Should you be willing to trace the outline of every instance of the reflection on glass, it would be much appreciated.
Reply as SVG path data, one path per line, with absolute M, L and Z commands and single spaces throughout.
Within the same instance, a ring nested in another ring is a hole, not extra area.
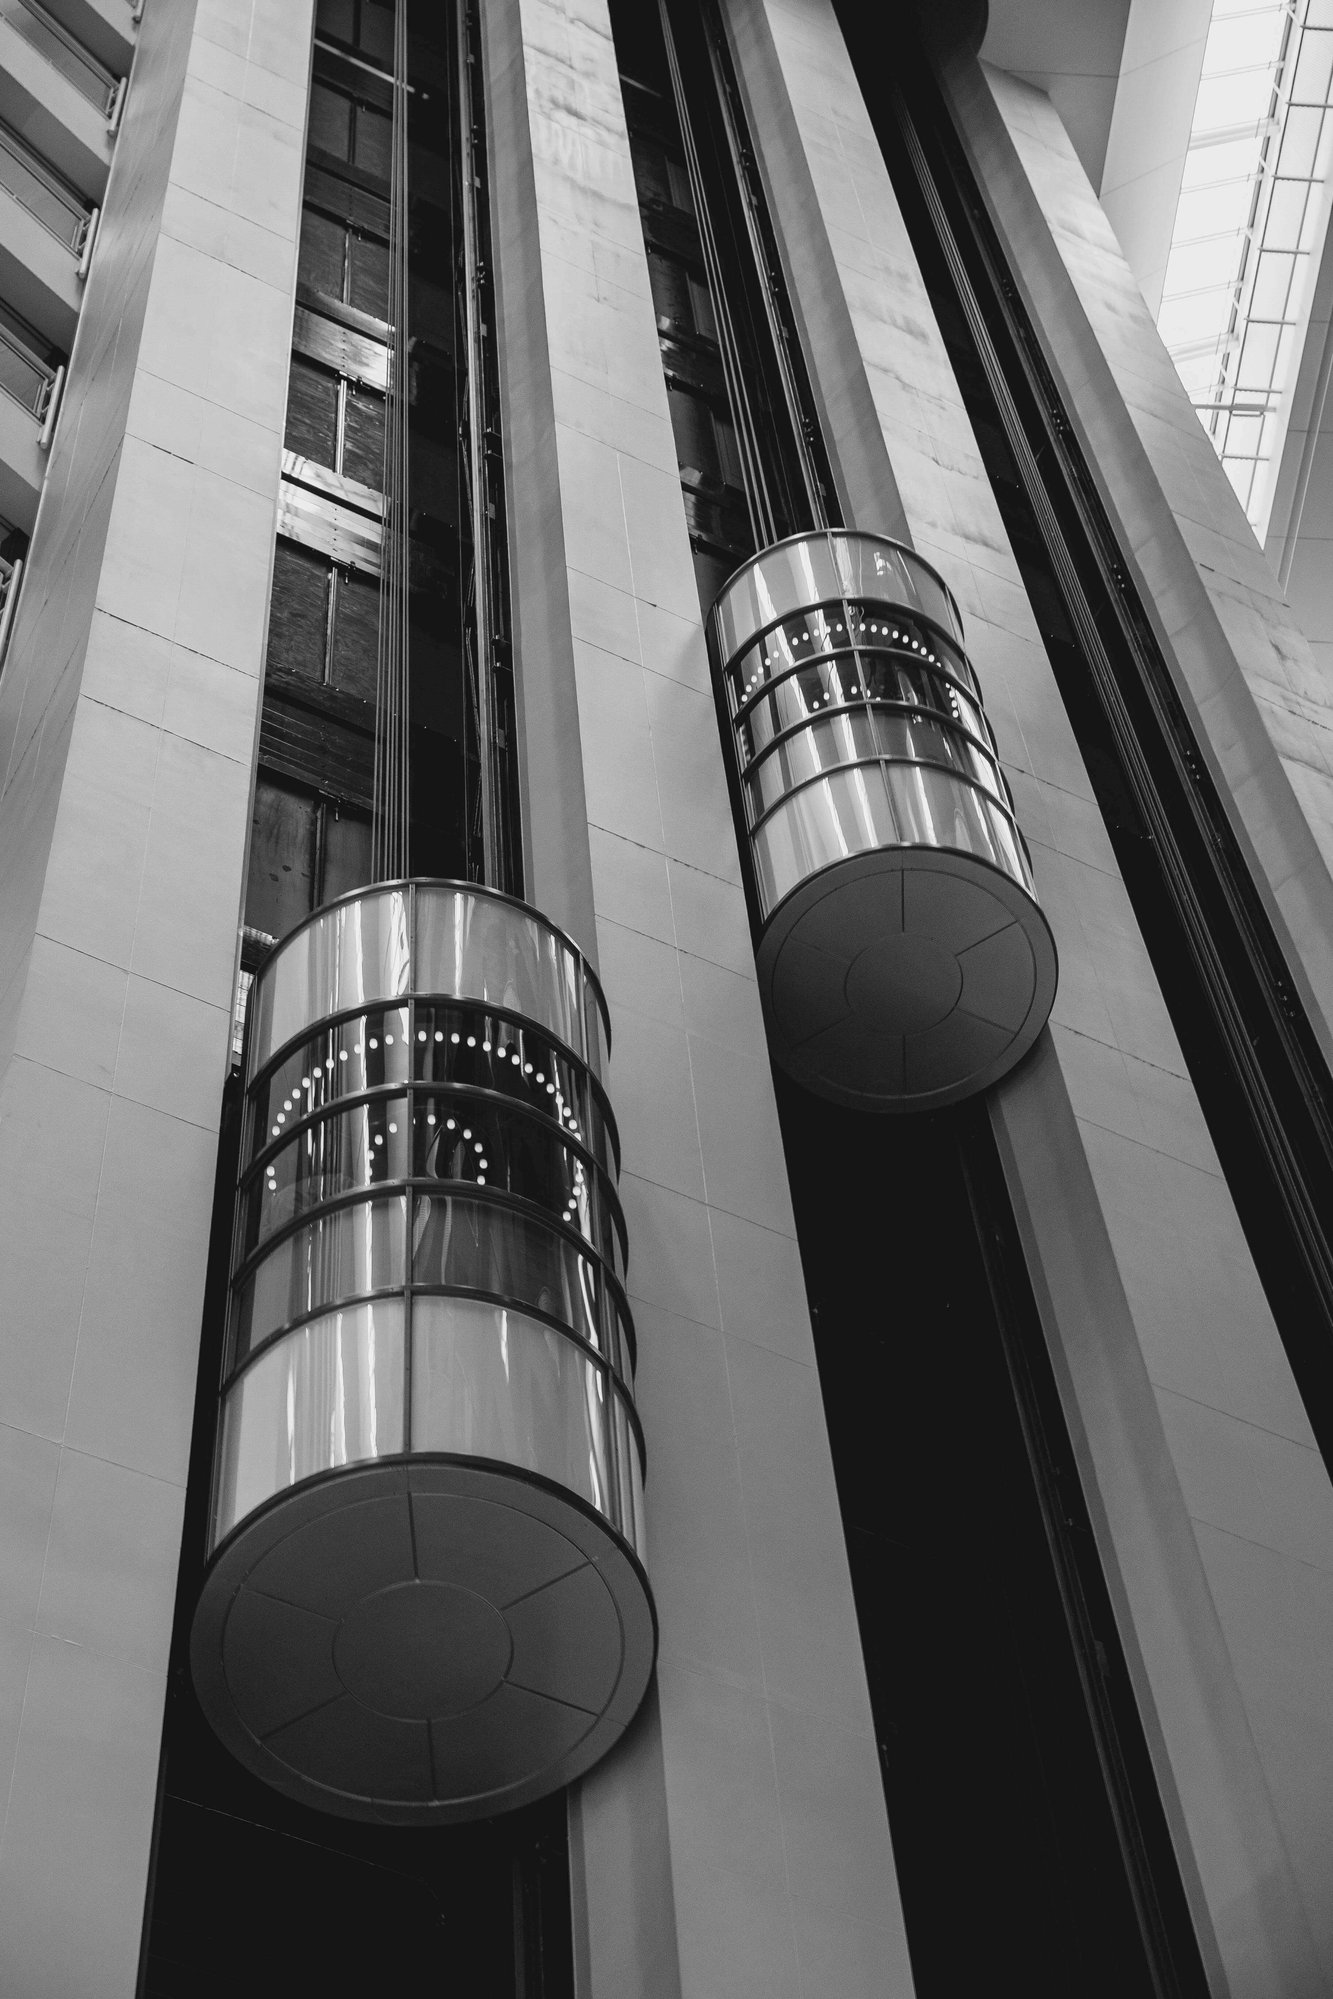
M 604 1174 L 561 1141 L 553 1127 L 505 1104 L 463 1094 L 418 1092 L 415 1101 L 414 1171 L 420 1176 L 504 1190 L 539 1205 L 584 1236 L 619 1271 L 623 1269 L 624 1242 L 617 1207 Z
M 607 1371 L 563 1335 L 517 1311 L 472 1299 L 419 1297 L 414 1303 L 411 1424 L 413 1448 L 501 1460 L 552 1480 L 584 1499 L 631 1541 L 638 1523 L 626 1510 L 626 1493 L 632 1488 L 621 1461 L 629 1425 L 618 1425 L 611 1410 L 619 1395 Z
M 993 740 L 970 672 L 962 686 L 940 666 L 900 653 L 863 651 L 860 658 L 868 698 L 872 701 L 884 701 L 928 708 L 960 724 L 984 743 Z
M 259 1243 L 295 1219 L 340 1196 L 412 1175 L 502 1190 L 537 1204 L 579 1233 L 622 1275 L 625 1261 L 624 1227 L 608 1175 L 563 1139 L 553 1122 L 512 1104 L 453 1088 L 434 1091 L 420 1085 L 412 1096 L 385 1096 L 325 1115 L 297 1129 L 290 1140 L 271 1151 L 247 1187 L 241 1255 L 248 1256 Z
M 353 1306 L 303 1326 L 261 1354 L 225 1395 L 215 1518 L 215 1542 L 265 1500 L 302 1480 L 344 1465 L 402 1452 L 404 1445 L 404 1343 L 402 1302 L 395 1300 Z
M 589 1148 L 604 1166 L 613 1164 L 606 1121 L 598 1098 L 587 1082 L 587 1072 L 539 1031 L 474 1009 L 418 1002 L 415 1012 L 413 1075 L 431 1082 L 454 1083 L 501 1092 L 548 1119 Z
M 496 896 L 461 885 L 417 883 L 371 889 L 320 911 L 271 955 L 251 987 L 246 1118 L 214 1541 L 284 1488 L 340 1466 L 411 1452 L 457 1451 L 558 1480 L 641 1546 L 642 1467 L 628 1403 L 634 1337 L 624 1296 L 625 1245 L 614 1126 L 595 1074 L 607 1039 L 596 983 L 579 953 L 537 917 Z M 409 1336 L 415 1361 L 416 1436 L 405 1413 Z
M 1031 891 L 1029 871 L 1012 821 L 991 799 L 947 771 L 906 764 L 862 766 L 829 774 L 787 797 L 754 832 L 753 845 L 761 899 L 767 913 L 801 880 L 822 868 L 877 847 L 914 844 L 959 849 L 990 862 Z
M 313 1023 L 328 1016 L 415 993 L 525 1016 L 599 1073 L 606 1032 L 594 981 L 578 953 L 542 920 L 501 897 L 448 884 L 421 882 L 410 887 L 370 891 L 326 909 L 291 935 L 257 975 L 250 1004 L 252 1022 L 248 1074 L 256 1077 L 275 1053 Z M 409 949 L 409 913 L 416 937 Z
M 643 1487 L 643 1465 L 636 1435 L 633 1431 L 625 1400 L 619 1396 L 612 1396 L 611 1412 L 615 1446 L 614 1461 L 618 1474 L 618 1494 L 621 1531 L 643 1561 L 647 1560 Z
M 320 1216 L 283 1239 L 252 1271 L 236 1293 L 232 1331 L 232 1365 L 239 1365 L 254 1346 L 283 1326 L 316 1311 L 374 1290 L 402 1288 L 405 1278 L 406 1196 L 401 1194 L 347 1205 Z
M 601 1101 L 589 1084 L 586 1070 L 540 1032 L 473 1009 L 418 1002 L 411 1018 L 406 1007 L 377 1011 L 339 1022 L 294 1049 L 252 1088 L 249 1157 L 256 1157 L 303 1120 L 343 1098 L 415 1078 L 492 1090 L 511 1096 L 589 1148 L 601 1164 L 614 1170 L 616 1163 L 612 1137 Z
M 999 801 L 1007 804 L 1007 792 L 996 760 L 968 737 L 931 716 L 885 710 L 849 711 L 823 720 L 781 741 L 744 779 L 752 824 L 791 790 L 828 769 L 878 757 L 945 765 L 984 787 Z
M 827 710 L 852 703 L 861 705 L 865 698 L 855 654 L 820 658 L 775 684 L 751 709 L 738 726 L 738 739 L 744 752 L 756 755 L 784 730 L 795 727 Z
M 771 548 L 744 566 L 728 583 L 714 608 L 723 655 L 730 658 L 747 646 L 758 633 L 806 607 L 848 598 L 897 605 L 910 614 L 915 609 L 961 643 L 962 622 L 951 594 L 938 576 L 912 551 L 879 537 L 834 532 L 807 536 Z
M 532 1216 L 458 1195 L 416 1195 L 413 1228 L 413 1282 L 419 1285 L 492 1293 L 536 1309 L 568 1325 L 588 1343 L 607 1356 L 625 1380 L 629 1378 L 628 1341 L 610 1285 L 598 1264 L 550 1227 Z
M 962 683 L 965 690 L 979 698 L 973 671 L 965 655 L 930 627 L 894 608 L 870 602 L 814 607 L 769 632 L 728 667 L 728 681 L 734 709 L 740 709 L 766 685 L 819 656 L 855 647 L 866 657 L 883 655 L 888 661 L 907 667 L 922 667 Z
M 249 1073 L 254 1076 L 266 1065 L 271 1055 L 317 1020 L 370 1003 L 395 1000 L 409 991 L 407 895 L 401 888 L 367 893 L 319 913 L 270 958 L 255 979 L 250 1001 L 252 1019 Z
M 256 1156 L 294 1124 L 339 1099 L 407 1079 L 410 1068 L 409 1019 L 404 1007 L 354 1017 L 327 1029 L 287 1055 L 251 1092 L 253 1109 L 250 1157 Z
M 970 663 L 961 649 L 962 623 L 948 588 L 911 552 L 881 538 L 833 530 L 777 545 L 744 567 L 725 588 L 711 616 L 710 641 L 728 692 L 738 767 L 762 906 L 767 917 L 801 880 L 874 849 L 917 845 L 974 856 L 1001 870 L 1032 894 L 1030 866 L 1013 818 L 1012 800 Z
M 767 752 L 745 777 L 746 794 L 752 823 L 791 789 L 828 769 L 874 758 L 878 744 L 870 713 L 863 709 L 851 709 L 820 720 L 781 741 L 776 748 Z
M 407 1177 L 411 1155 L 409 1098 L 386 1097 L 328 1116 L 300 1130 L 292 1140 L 269 1156 L 262 1171 L 251 1181 L 246 1200 L 245 1253 L 284 1224 L 341 1194 L 383 1182 Z
M 931 567 L 912 551 L 874 536 L 834 535 L 835 556 L 845 595 L 855 598 L 914 607 L 961 643 L 963 636 L 962 623 L 952 594 Z
M 819 661 L 775 683 L 735 724 L 743 768 L 784 732 L 834 707 L 870 701 L 930 712 L 963 728 L 988 747 L 994 740 L 979 706 L 957 687 L 932 668 L 911 664 L 904 656 L 863 654 Z
M 1031 892 L 1029 872 L 1012 821 L 989 798 L 942 770 L 899 764 L 883 767 L 903 842 L 958 849 L 984 858 L 1019 880 Z
M 586 1050 L 582 999 L 584 980 L 582 965 L 573 950 L 537 917 L 493 897 L 424 883 L 417 888 L 417 964 L 414 984 L 417 992 L 450 995 L 526 1016 L 595 1064 L 596 1049 Z

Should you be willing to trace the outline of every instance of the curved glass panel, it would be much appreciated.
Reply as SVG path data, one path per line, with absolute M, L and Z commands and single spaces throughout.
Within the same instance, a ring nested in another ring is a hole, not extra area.
M 918 609 L 961 643 L 963 639 L 962 620 L 951 591 L 926 563 L 911 550 L 879 538 L 835 533 L 832 538 L 834 557 L 845 595 L 877 602 L 901 603 Z
M 595 1066 L 597 1050 L 589 1047 L 584 1022 L 582 966 L 573 950 L 537 917 L 491 897 L 423 883 L 416 890 L 417 960 L 414 983 L 417 992 L 453 995 L 524 1016 L 552 1033 Z M 596 1004 L 589 994 L 589 1011 Z
M 416 1077 L 432 1082 L 447 1082 L 493 1090 L 517 1100 L 581 1141 L 607 1170 L 615 1171 L 617 1164 L 604 1112 L 582 1065 L 575 1063 L 544 1034 L 476 1010 L 416 1003 L 412 1070 Z
M 912 845 L 960 849 L 984 858 L 1030 890 L 1030 878 L 1016 830 L 1005 812 L 974 787 L 944 770 L 906 764 L 869 765 L 831 773 L 787 797 L 752 835 L 757 879 L 766 914 L 802 879 L 835 862 L 881 847 Z
M 324 1214 L 281 1240 L 237 1289 L 233 1311 L 231 1365 L 238 1366 L 253 1347 L 281 1327 L 315 1311 L 374 1290 L 402 1289 L 405 1281 L 406 1195 L 399 1195 L 351 1204 Z
M 814 608 L 768 633 L 728 667 L 728 683 L 734 709 L 738 709 L 767 683 L 818 656 L 855 646 L 866 653 L 882 651 L 954 678 L 979 699 L 975 676 L 965 655 L 930 628 L 895 609 L 890 613 L 877 604 L 841 604 Z
M 625 1382 L 630 1379 L 629 1342 L 611 1287 L 597 1262 L 536 1218 L 505 1207 L 455 1195 L 439 1196 L 417 1193 L 414 1210 L 412 1271 L 414 1284 L 497 1294 L 561 1320 L 607 1357 Z
M 585 1067 L 565 1054 L 548 1036 L 478 1010 L 417 1001 L 413 1007 L 379 1010 L 338 1022 L 293 1049 L 251 1088 L 248 1158 L 257 1157 L 302 1120 L 345 1098 L 413 1079 L 474 1085 L 512 1097 L 584 1144 L 609 1172 L 618 1170 L 613 1131 Z
M 596 982 L 578 951 L 530 911 L 467 885 L 410 883 L 378 887 L 322 910 L 273 953 L 251 989 L 243 1159 L 238 1194 L 227 1385 L 223 1390 L 213 1542 L 288 1487 L 341 1466 L 423 1450 L 477 1455 L 552 1479 L 592 1506 L 636 1547 L 642 1546 L 642 1466 L 630 1395 L 634 1338 L 623 1288 L 626 1251 L 614 1123 L 597 1079 L 607 1034 Z M 412 1356 L 417 1434 L 405 1405 Z
M 980 791 L 943 770 L 894 763 L 883 767 L 903 843 L 966 851 L 992 863 L 1021 884 L 1030 895 L 1033 891 L 1029 866 L 1013 819 Z
M 728 659 L 748 645 L 758 632 L 806 606 L 842 597 L 894 602 L 932 618 L 961 643 L 963 625 L 950 591 L 928 566 L 910 550 L 880 538 L 833 531 L 799 538 L 770 548 L 744 567 L 725 587 L 714 610 L 723 653 Z
M 413 1169 L 417 1176 L 500 1188 L 543 1207 L 585 1238 L 623 1276 L 625 1247 L 619 1216 L 605 1176 L 560 1141 L 555 1129 L 508 1105 L 458 1092 L 431 1093 L 418 1091 L 414 1108 L 415 1137 Z
M 615 1460 L 619 1473 L 619 1500 L 623 1532 L 642 1560 L 647 1561 L 645 1530 L 644 1489 L 644 1468 L 637 1436 L 633 1430 L 624 1398 L 616 1394 L 611 1400 L 611 1416 L 616 1447 Z
M 410 1068 L 409 1023 L 407 1008 L 395 1008 L 353 1017 L 321 1032 L 283 1058 L 269 1076 L 251 1090 L 252 1120 L 249 1154 L 252 1158 L 281 1136 L 285 1127 L 337 1101 L 384 1085 L 407 1081 Z
M 819 719 L 781 741 L 748 769 L 743 782 L 751 824 L 799 784 L 837 766 L 871 760 L 877 755 L 878 741 L 871 713 L 862 707 L 851 707 Z
M 609 1032 L 603 1017 L 601 1003 L 590 989 L 585 997 L 584 1020 L 588 1066 L 601 1081 L 605 1076 L 609 1051 Z
M 578 952 L 539 917 L 501 897 L 450 884 L 423 882 L 369 891 L 320 911 L 276 950 L 257 976 L 251 992 L 248 1074 L 253 1079 L 297 1034 L 325 1018 L 414 993 L 450 997 L 526 1017 L 563 1043 L 599 1075 L 606 1038 L 595 981 Z
M 254 1077 L 275 1051 L 318 1020 L 374 1002 L 398 999 L 409 991 L 408 897 L 404 888 L 368 891 L 355 900 L 331 906 L 297 931 L 257 974 L 249 996 L 250 1032 L 248 1075 Z
M 406 1097 L 384 1097 L 329 1116 L 297 1132 L 292 1140 L 271 1155 L 262 1172 L 254 1176 L 244 1194 L 243 1255 L 284 1224 L 320 1205 L 359 1188 L 408 1177 L 411 1157 L 410 1100 Z
M 881 709 L 849 710 L 821 720 L 780 742 L 744 779 L 752 824 L 791 790 L 825 770 L 878 756 L 936 764 L 956 770 L 981 785 L 1004 805 L 1008 796 L 997 762 L 966 736 L 934 717 Z
M 760 898 L 767 914 L 802 878 L 850 856 L 897 843 L 898 832 L 879 764 L 834 773 L 789 796 L 752 836 Z
M 753 705 L 736 727 L 737 738 L 745 751 L 756 754 L 779 734 L 831 708 L 864 702 L 865 695 L 855 654 L 844 654 L 818 658 L 777 683 Z
M 399 1299 L 352 1306 L 306 1324 L 266 1351 L 235 1381 L 224 1397 L 213 1536 L 215 1544 L 257 1506 L 303 1479 L 349 1464 L 403 1452 L 404 1444 L 404 1306 Z
M 317 1119 L 272 1153 L 243 1191 L 244 1219 L 240 1254 L 247 1257 L 261 1241 L 298 1217 L 347 1193 L 416 1175 L 503 1189 L 545 1208 L 583 1235 L 621 1276 L 626 1262 L 623 1227 L 607 1176 L 561 1140 L 555 1126 L 508 1105 L 457 1090 L 433 1092 L 422 1087 L 412 1096 L 381 1097 Z
M 880 538 L 833 530 L 776 545 L 747 565 L 723 590 L 710 620 L 710 646 L 729 698 L 738 771 L 751 837 L 760 903 L 767 916 L 803 878 L 875 849 L 908 846 L 978 856 L 1033 893 L 1029 864 L 1013 819 L 1012 801 L 970 664 L 961 650 L 962 624 L 948 588 L 912 552 Z
M 555 1329 L 508 1308 L 473 1299 L 417 1297 L 413 1310 L 411 1420 L 412 1449 L 498 1460 L 546 1477 L 585 1500 L 634 1546 L 638 1523 L 625 1497 L 633 1477 L 624 1463 L 628 1427 L 612 1415 L 618 1395 L 608 1371 Z
M 993 739 L 981 708 L 951 682 L 929 667 L 913 665 L 904 655 L 862 653 L 819 660 L 774 683 L 734 726 L 743 768 L 782 733 L 837 706 L 856 705 L 868 700 L 891 702 L 933 712 L 954 721 L 988 745 Z
M 764 684 L 819 654 L 848 649 L 853 637 L 845 619 L 845 607 L 840 603 L 828 606 L 815 606 L 769 631 L 730 665 L 729 674 L 735 703 L 738 707 Z
M 860 656 L 863 679 L 868 699 L 895 702 L 909 701 L 912 705 L 927 707 L 955 721 L 983 742 L 992 743 L 993 737 L 979 700 L 974 700 L 962 689 L 936 669 L 900 654 L 864 651 Z

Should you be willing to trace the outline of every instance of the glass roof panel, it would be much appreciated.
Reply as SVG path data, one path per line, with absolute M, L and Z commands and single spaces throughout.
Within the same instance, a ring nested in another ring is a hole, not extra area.
M 1261 155 L 1261 135 L 1256 131 L 1237 138 L 1196 143 L 1186 157 L 1182 185 L 1186 188 L 1217 185 L 1228 180 L 1246 180 L 1256 171 Z
M 1323 241 L 1328 214 L 1333 146 L 1333 0 L 1214 0 L 1158 324 L 1184 384 L 1260 539 L 1266 530 L 1273 472 L 1308 321 L 1313 253 Z

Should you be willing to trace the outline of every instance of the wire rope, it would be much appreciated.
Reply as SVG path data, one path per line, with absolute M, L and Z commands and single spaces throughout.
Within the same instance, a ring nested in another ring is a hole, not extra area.
M 377 658 L 377 692 L 372 837 L 372 871 L 375 881 L 399 879 L 410 873 L 410 465 L 409 461 L 410 345 L 408 334 L 409 238 L 408 201 L 407 0 L 399 0 L 395 13 L 389 221 L 389 316 L 391 331 L 385 404 L 382 541 Z

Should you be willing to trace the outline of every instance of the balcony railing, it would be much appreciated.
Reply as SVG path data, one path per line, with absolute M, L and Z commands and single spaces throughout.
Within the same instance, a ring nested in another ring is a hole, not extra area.
M 62 75 L 91 104 L 109 118 L 116 109 L 121 87 L 119 80 L 71 35 L 35 0 L 0 0 L 0 17 Z
M 11 562 L 0 558 L 0 669 L 3 669 L 16 608 L 24 565 L 21 557 Z
M 88 238 L 95 212 L 6 126 L 0 124 L 0 185 L 77 257 L 81 256 Z
M 0 389 L 24 409 L 43 427 L 52 410 L 63 370 L 44 361 L 11 328 L 0 322 Z

